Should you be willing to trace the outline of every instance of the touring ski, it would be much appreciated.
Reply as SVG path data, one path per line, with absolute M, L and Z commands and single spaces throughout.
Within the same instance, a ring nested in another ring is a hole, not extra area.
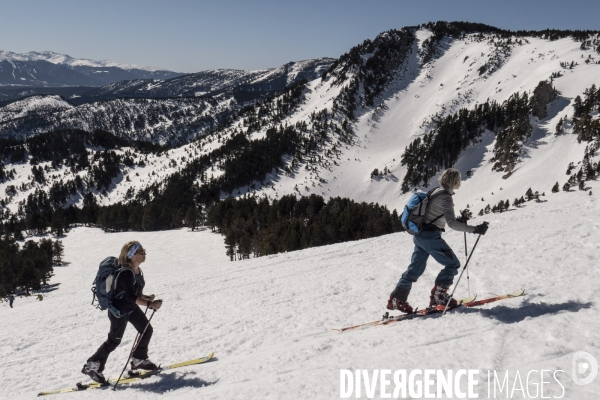
M 413 313 L 409 314 L 403 314 L 396 316 L 388 316 L 388 318 L 382 319 L 378 325 L 386 325 L 391 323 L 413 318 L 418 317 L 424 316 L 432 314 L 441 313 L 444 311 L 445 307 L 444 305 L 439 305 L 435 307 L 430 307 L 419 310 L 417 310 Z M 460 300 L 456 306 L 452 307 L 448 307 L 446 311 L 450 311 L 467 304 L 470 304 L 475 301 L 476 295 L 474 295 L 461 300 Z
M 524 290 L 522 288 L 521 290 L 508 294 L 488 298 L 476 301 L 474 299 L 470 300 L 464 299 L 455 307 L 450 307 L 445 311 L 448 312 L 461 307 L 465 307 L 470 308 L 510 298 L 518 297 L 524 294 Z M 378 325 L 386 325 L 391 323 L 413 318 L 425 316 L 433 314 L 444 313 L 445 305 L 438 305 L 438 306 L 417 311 L 412 314 L 404 314 L 394 317 L 390 317 L 387 319 L 381 321 Z
M 333 328 L 331 329 L 336 331 L 343 332 L 367 326 L 375 325 L 379 325 L 388 320 L 393 318 L 400 319 L 407 317 L 412 316 L 421 311 L 416 311 L 415 313 L 409 314 L 401 314 L 394 317 L 390 317 L 388 311 L 383 315 L 381 319 L 365 323 L 347 327 L 339 329 Z M 474 295 L 461 300 L 460 299 L 460 303 L 474 301 L 477 295 Z
M 205 357 L 168 365 L 155 370 L 130 373 L 130 377 L 124 377 L 119 380 L 119 386 L 141 380 L 158 374 L 166 370 L 192 365 L 202 364 L 213 360 L 214 352 Z M 66 393 L 92 389 L 105 388 L 114 386 L 118 378 L 110 378 L 106 384 L 102 384 L 94 382 L 89 384 L 77 383 L 75 387 L 61 389 L 41 392 L 37 396 Z
M 372 326 L 387 325 L 392 323 L 444 312 L 444 305 L 441 305 L 418 310 L 410 314 L 402 314 L 395 316 L 391 316 L 387 313 L 379 320 L 353 326 L 332 330 L 342 332 L 368 326 Z M 471 308 L 502 300 L 521 296 L 524 294 L 524 290 L 522 289 L 515 292 L 503 295 L 496 296 L 476 301 L 474 296 L 460 300 L 458 306 L 446 309 L 447 312 L 463 307 Z

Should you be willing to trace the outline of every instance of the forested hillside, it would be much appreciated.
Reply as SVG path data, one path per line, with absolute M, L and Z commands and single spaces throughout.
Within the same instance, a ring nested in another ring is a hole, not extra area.
M 480 24 L 439 22 L 387 31 L 350 49 L 313 80 L 296 80 L 282 89 L 270 90 L 248 102 L 231 107 L 234 97 L 187 97 L 164 99 L 116 99 L 75 106 L 61 97 L 29 97 L 4 108 L 0 124 L 9 133 L 0 136 L 0 230 L 7 239 L 50 233 L 58 238 L 77 224 L 96 226 L 108 232 L 166 230 L 186 227 L 193 231 L 203 225 L 223 235 L 230 259 L 240 259 L 379 235 L 398 231 L 397 215 L 413 191 L 432 188 L 442 170 L 453 166 L 462 172 L 464 183 L 453 199 L 457 209 L 469 210 L 476 218 L 492 212 L 520 212 L 549 201 L 560 191 L 576 196 L 593 196 L 589 182 L 599 177 L 600 108 L 600 37 L 598 32 L 549 30 L 511 32 Z

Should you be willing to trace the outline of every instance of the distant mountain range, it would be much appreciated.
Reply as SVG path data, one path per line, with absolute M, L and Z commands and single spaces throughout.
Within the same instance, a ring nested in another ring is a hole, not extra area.
M 152 79 L 142 79 L 118 82 L 81 93 L 81 99 L 74 98 L 73 101 L 77 103 L 84 101 L 88 102 L 94 100 L 132 97 L 153 98 L 213 96 L 230 91 L 238 97 L 254 97 L 257 92 L 265 93 L 278 92 L 290 85 L 303 79 L 312 80 L 324 73 L 336 60 L 330 57 L 296 62 L 290 62 L 276 69 L 253 70 L 248 71 L 228 69 L 216 70 L 210 70 L 189 74 L 166 80 Z
M 31 87 L 11 88 L 5 94 L 14 98 L 0 103 L 0 136 L 29 136 L 57 129 L 81 129 L 89 131 L 100 129 L 115 133 L 119 137 L 130 140 L 144 140 L 165 145 L 180 145 L 203 135 L 217 126 L 244 106 L 271 95 L 277 94 L 290 85 L 303 80 L 311 81 L 319 77 L 328 70 L 335 60 L 330 58 L 287 63 L 279 68 L 252 71 L 232 70 L 210 70 L 164 80 L 158 79 L 141 79 L 121 81 L 97 88 L 83 87 Z
M 84 59 L 77 59 L 69 56 L 48 51 L 40 52 L 31 52 L 22 54 L 4 51 L 0 51 L 0 86 L 16 86 L 20 87 L 27 86 L 42 87 L 59 86 L 101 86 L 123 80 L 142 79 L 167 79 L 182 75 L 176 72 L 154 68 L 123 64 L 107 61 L 99 61 Z

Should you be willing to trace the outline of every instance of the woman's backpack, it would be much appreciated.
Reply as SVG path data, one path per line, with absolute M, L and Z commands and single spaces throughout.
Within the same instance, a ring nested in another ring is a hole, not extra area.
M 433 192 L 438 188 L 434 188 L 426 193 L 424 192 L 418 192 L 413 194 L 404 208 L 404 210 L 401 216 L 401 223 L 405 231 L 412 235 L 416 235 L 420 234 L 424 226 L 428 208 Z M 427 224 L 431 224 L 444 215 L 442 214 Z M 436 195 L 441 192 L 440 190 Z
M 106 257 L 100 264 L 95 280 L 91 289 L 93 293 L 93 300 L 91 304 L 93 305 L 95 300 L 99 303 L 96 307 L 102 310 L 109 310 L 115 317 L 119 318 L 122 316 L 121 313 L 112 303 L 114 299 L 119 299 L 124 296 L 125 292 L 115 293 L 117 280 L 120 273 L 127 268 L 120 265 L 119 260 L 115 257 Z

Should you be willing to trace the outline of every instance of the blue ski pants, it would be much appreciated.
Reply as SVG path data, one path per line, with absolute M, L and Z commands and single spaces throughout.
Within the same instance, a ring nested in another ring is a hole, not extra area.
M 435 281 L 435 285 L 450 286 L 453 282 L 453 278 L 458 272 L 461 263 L 448 245 L 441 237 L 441 231 L 423 231 L 418 235 L 414 236 L 413 240 L 415 247 L 412 255 L 411 262 L 407 269 L 402 275 L 396 287 L 405 291 L 411 291 L 412 283 L 416 282 L 425 270 L 428 257 L 432 256 L 436 261 L 445 267 L 438 275 Z

